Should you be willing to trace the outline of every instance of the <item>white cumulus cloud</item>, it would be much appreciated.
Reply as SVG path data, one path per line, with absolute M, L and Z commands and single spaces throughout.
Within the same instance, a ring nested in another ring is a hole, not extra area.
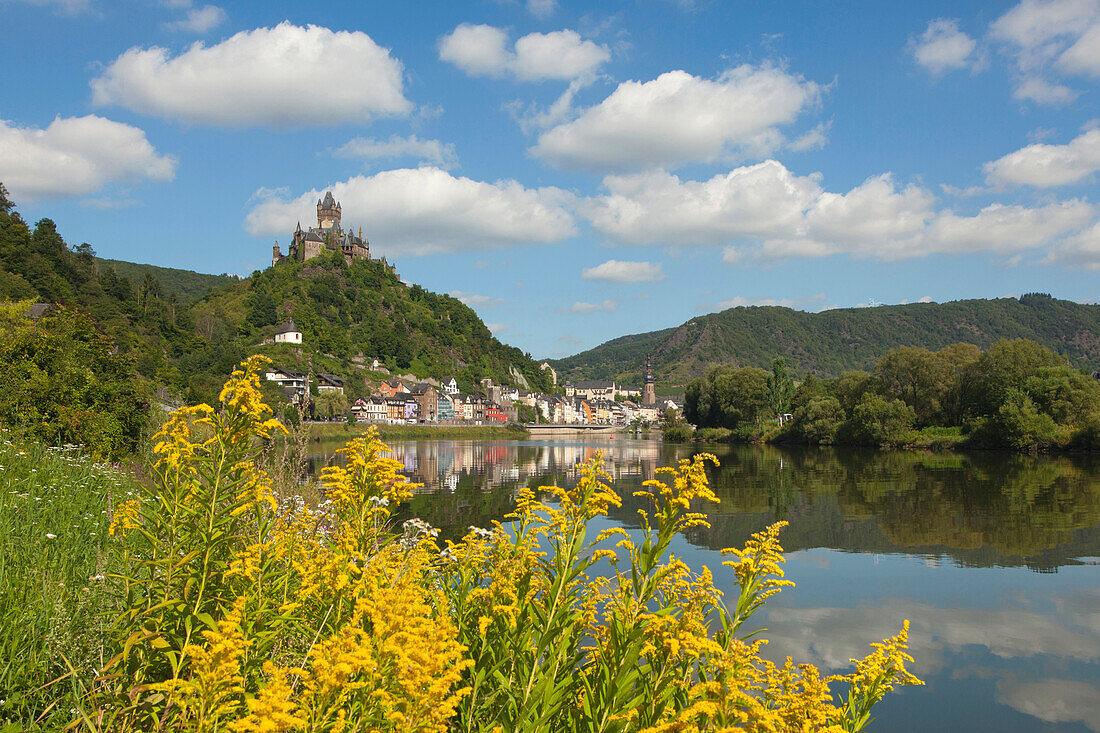
M 618 305 L 616 300 L 606 299 L 600 303 L 593 303 L 578 301 L 573 303 L 568 310 L 571 313 L 585 314 L 597 312 L 614 312 Z
M 503 300 L 495 297 L 464 292 L 457 290 L 447 293 L 452 297 L 471 307 L 495 307 L 502 304 Z
M 542 133 L 530 153 L 560 167 L 574 169 L 635 170 L 659 167 L 672 168 L 692 162 L 701 162 L 739 155 L 765 155 L 783 145 L 784 137 L 778 127 L 791 123 L 808 107 L 820 98 L 821 87 L 773 66 L 742 65 L 709 80 L 681 71 L 669 71 L 648 82 L 628 81 L 619 85 L 611 95 L 570 122 L 562 123 Z
M 280 127 L 361 122 L 377 117 L 406 115 L 413 107 L 403 94 L 403 65 L 363 32 L 334 31 L 318 26 L 299 27 L 286 22 L 275 27 L 243 31 L 209 48 L 199 41 L 175 57 L 166 48 L 131 48 L 111 63 L 101 76 L 91 82 L 94 104 L 120 106 L 140 113 L 189 122 L 233 127 L 256 126 Z
M 1085 132 L 1067 144 L 1061 145 L 1037 143 L 1023 148 L 984 165 L 987 183 L 997 185 L 1026 185 L 1038 187 L 1053 187 L 1078 183 L 1100 170 L 1100 127 Z
M 978 62 L 975 52 L 977 47 L 976 41 L 960 29 L 956 20 L 950 19 L 938 19 L 930 22 L 923 34 L 911 44 L 914 57 L 918 63 L 934 75 L 940 75 L 950 70 L 975 67 Z
M 607 47 L 582 38 L 576 31 L 568 29 L 547 33 L 529 33 L 515 41 L 513 48 L 508 48 L 508 35 L 504 30 L 488 25 L 461 24 L 439 41 L 440 59 L 453 64 L 469 74 L 496 77 L 510 76 L 521 81 L 566 80 L 591 77 L 611 56 Z
M 605 194 L 582 202 L 578 208 L 598 232 L 621 244 L 722 245 L 722 261 L 738 265 L 755 260 L 771 260 L 845 255 L 886 260 L 920 257 L 935 253 L 962 254 L 980 252 L 1008 256 L 1042 248 L 1054 250 L 1092 224 L 1100 210 L 1086 201 L 1074 199 L 1033 207 L 993 203 L 968 216 L 938 207 L 935 195 L 918 184 L 899 185 L 889 173 L 872 177 L 845 193 L 823 190 L 819 174 L 799 177 L 774 160 L 754 165 L 740 167 L 703 181 L 684 180 L 664 172 L 604 177 Z M 1089 248 L 1081 243 L 1060 257 L 1086 257 Z
M 612 259 L 594 267 L 583 269 L 581 276 L 584 279 L 623 283 L 657 282 L 666 278 L 660 263 L 651 263 L 647 261 L 619 261 Z
M 1034 208 L 1015 205 L 991 204 L 972 216 L 958 216 L 949 211 L 940 213 L 927 231 L 925 250 L 951 253 L 981 251 L 999 254 L 1013 254 L 1056 242 L 1063 236 L 1087 226 L 1096 216 L 1097 208 L 1086 202 L 1075 199 Z
M 1067 239 L 1064 243 L 1050 251 L 1045 261 L 1051 264 L 1059 264 L 1085 268 L 1091 270 L 1100 270 L 1100 222 Z
M 1100 0 L 1023 0 L 991 24 L 990 36 L 1010 49 L 1019 77 L 1014 95 L 1018 99 L 1053 105 L 1066 104 L 1077 96 L 1078 92 L 1049 78 L 1061 74 L 1091 76 L 1100 76 Z
M 1053 82 L 1041 77 L 1030 76 L 1019 80 L 1013 92 L 1013 98 L 1022 101 L 1030 101 L 1040 104 L 1055 106 L 1063 106 L 1074 101 L 1081 93 L 1063 84 Z
M 119 181 L 170 180 L 175 176 L 176 159 L 158 153 L 141 129 L 94 115 L 75 118 L 56 118 L 44 129 L 18 126 L 11 122 L 0 120 L 0 178 L 16 200 L 85 195 L 98 191 L 106 184 Z
M 190 8 L 184 19 L 165 23 L 165 29 L 172 31 L 178 31 L 191 32 L 200 34 L 205 33 L 222 24 L 226 18 L 226 12 L 218 6 L 208 5 L 201 8 Z
M 721 244 L 744 236 L 769 236 L 778 231 L 793 231 L 801 222 L 805 211 L 822 195 L 816 177 L 795 176 L 778 161 L 769 160 L 758 164 L 737 168 L 704 181 L 683 181 L 677 176 L 663 172 L 608 176 L 602 181 L 608 193 L 589 202 L 585 210 L 596 230 L 621 242 L 639 244 L 668 243 L 697 244 Z
M 435 139 L 422 139 L 414 135 L 403 137 L 395 135 L 386 140 L 358 137 L 352 139 L 334 151 L 337 156 L 352 158 L 361 158 L 369 160 L 409 157 L 435 164 L 441 167 L 450 168 L 457 164 L 457 157 L 453 143 L 443 143 Z
M 490 183 L 454 176 L 438 167 L 388 170 L 369 176 L 356 176 L 322 190 L 311 190 L 291 200 L 269 191 L 256 192 L 261 201 L 247 214 L 244 227 L 253 235 L 289 235 L 298 222 L 315 221 L 317 200 L 329 189 L 342 204 L 346 226 L 357 226 L 360 221 L 374 253 L 397 257 L 557 242 L 576 234 L 570 194 L 555 188 L 528 189 L 512 179 Z
M 775 306 L 800 309 L 811 303 L 822 303 L 826 298 L 824 292 L 810 296 L 794 298 L 754 297 L 736 296 L 718 302 L 715 306 L 719 311 L 737 307 L 752 307 Z

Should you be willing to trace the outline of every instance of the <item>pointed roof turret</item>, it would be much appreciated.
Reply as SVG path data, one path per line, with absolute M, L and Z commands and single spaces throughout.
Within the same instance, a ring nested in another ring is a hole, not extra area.
M 300 223 L 300 219 L 297 224 L 296 232 L 300 232 L 302 231 Z
M 323 200 L 321 203 L 324 208 L 329 208 L 334 207 L 336 203 L 332 194 L 331 191 L 327 191 Z

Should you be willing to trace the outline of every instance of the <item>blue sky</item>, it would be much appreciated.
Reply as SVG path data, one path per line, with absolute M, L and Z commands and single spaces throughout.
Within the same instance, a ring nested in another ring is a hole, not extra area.
M 8 29 L 0 54 L 0 176 L 27 220 L 51 216 L 72 245 L 88 241 L 102 256 L 210 272 L 248 273 L 268 265 L 273 241 L 286 245 L 295 222 L 314 222 L 316 198 L 330 188 L 343 203 L 344 224 L 359 229 L 408 281 L 461 297 L 506 341 L 541 357 L 567 355 L 620 335 L 662 328 L 733 305 L 780 304 L 815 311 L 824 308 L 1044 292 L 1094 302 L 1100 266 L 1100 107 L 1100 0 L 1031 0 L 997 3 L 760 3 L 658 0 L 591 4 L 552 0 L 386 3 L 207 3 L 197 0 L 0 0 L 0 25 Z

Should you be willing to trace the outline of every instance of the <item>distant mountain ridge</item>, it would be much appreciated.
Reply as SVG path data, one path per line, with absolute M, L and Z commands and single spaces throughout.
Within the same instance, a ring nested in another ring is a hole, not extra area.
M 660 383 L 682 385 L 720 363 L 768 368 L 775 356 L 785 356 L 797 373 L 832 377 L 846 370 L 870 370 L 876 358 L 899 345 L 937 349 L 956 342 L 972 343 L 984 349 L 1003 338 L 1028 338 L 1067 356 L 1075 367 L 1100 369 L 1100 305 L 1086 305 L 1035 292 L 1020 297 L 829 310 L 814 314 L 776 306 L 744 306 L 693 318 L 678 327 L 620 337 L 578 354 L 549 362 L 559 372 L 559 381 L 586 379 L 614 379 L 639 383 L 646 355 L 652 353 L 654 370 Z

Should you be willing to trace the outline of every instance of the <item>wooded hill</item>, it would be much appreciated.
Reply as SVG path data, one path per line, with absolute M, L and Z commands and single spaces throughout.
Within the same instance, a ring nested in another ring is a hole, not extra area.
M 273 356 L 281 367 L 331 373 L 345 378 L 351 399 L 366 393 L 368 384 L 386 376 L 366 367 L 376 358 L 394 373 L 440 378 L 453 374 L 464 389 L 472 391 L 478 380 L 488 377 L 499 383 L 549 389 L 547 378 L 530 356 L 495 339 L 473 310 L 453 297 L 406 285 L 378 261 L 356 261 L 348 266 L 341 255 L 323 255 L 305 263 L 287 262 L 242 279 L 99 259 L 90 245 L 68 246 L 51 219 L 42 219 L 32 228 L 22 219 L 0 185 L 0 300 L 35 299 L 72 306 L 90 315 L 151 387 L 161 389 L 161 400 L 212 401 L 232 368 L 251 353 L 262 352 Z M 277 323 L 292 317 L 305 335 L 302 347 L 271 344 Z
M 95 257 L 95 261 L 98 271 L 107 268 L 113 269 L 118 276 L 127 279 L 132 283 L 142 283 L 147 274 L 158 281 L 161 293 L 167 297 L 173 297 L 180 302 L 188 305 L 201 299 L 213 288 L 231 284 L 240 280 L 237 276 L 225 274 L 218 275 L 206 274 L 188 270 Z
M 628 383 L 640 383 L 646 355 L 651 353 L 658 383 L 683 385 L 718 363 L 769 368 L 775 357 L 784 356 L 796 374 L 812 373 L 822 377 L 835 376 L 846 370 L 869 370 L 880 356 L 901 345 L 937 350 L 952 343 L 973 343 L 984 350 L 1000 339 L 1028 338 L 1066 356 L 1074 366 L 1093 369 L 1100 367 L 1100 305 L 1084 305 L 1039 294 L 1028 294 L 1021 297 L 830 310 L 814 314 L 782 307 L 738 307 L 693 318 L 679 327 L 621 337 L 574 356 L 550 361 L 559 373 L 559 380 L 616 379 Z

